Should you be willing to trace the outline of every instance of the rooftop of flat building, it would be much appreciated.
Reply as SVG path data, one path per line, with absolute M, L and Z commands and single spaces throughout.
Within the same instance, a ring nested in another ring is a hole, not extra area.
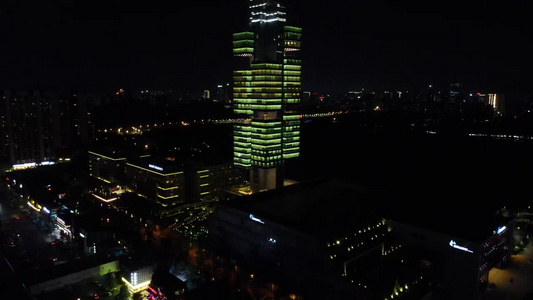
M 293 228 L 305 233 L 328 239 L 354 232 L 357 229 L 381 220 L 380 216 L 361 210 L 360 206 L 366 202 L 363 188 L 340 181 L 313 180 L 311 181 L 287 185 L 280 189 L 267 191 L 237 198 L 220 204 L 241 210 L 250 213 L 266 222 L 271 221 Z
M 417 188 L 391 189 L 383 187 L 370 187 L 339 179 L 317 179 L 287 186 L 277 190 L 271 190 L 242 197 L 219 204 L 241 210 L 265 221 L 273 221 L 306 233 L 329 239 L 351 233 L 360 227 L 370 225 L 382 219 L 388 219 L 414 226 L 423 227 L 433 231 L 476 242 L 484 241 L 500 227 L 511 221 L 496 214 L 497 208 L 491 204 L 490 197 L 498 197 L 487 191 L 483 192 L 468 190 L 459 191 L 451 189 L 445 190 Z
M 485 240 L 496 232 L 498 228 L 507 225 L 513 218 L 502 215 L 502 211 L 504 207 L 500 204 L 506 196 L 489 189 L 474 186 L 470 187 L 460 184 L 453 186 L 440 183 L 427 187 L 407 187 L 401 190 L 389 191 L 385 194 L 388 199 L 383 201 L 384 205 L 373 208 L 385 218 L 417 227 L 423 227 L 429 230 L 479 243 Z
M 69 261 L 65 263 L 49 267 L 34 273 L 17 273 L 14 275 L 18 277 L 29 286 L 47 281 L 85 270 L 91 268 L 115 261 L 119 259 L 106 254 L 95 254 L 93 255 L 87 256 L 81 259 Z
M 126 156 L 125 152 L 116 147 L 100 147 L 92 149 L 88 150 L 89 154 L 90 154 L 106 158 L 106 159 L 117 160 L 122 160 L 126 158 Z
M 132 165 L 139 168 L 152 172 L 165 175 L 181 172 L 183 171 L 183 166 L 182 162 L 178 161 L 173 157 L 165 157 L 167 158 L 159 157 L 149 156 L 140 157 L 131 159 L 128 159 L 128 165 Z

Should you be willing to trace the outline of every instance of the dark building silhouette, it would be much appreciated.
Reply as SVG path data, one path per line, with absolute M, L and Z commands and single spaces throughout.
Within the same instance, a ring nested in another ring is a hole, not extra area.
M 26 91 L 12 91 L 6 90 L 0 96 L 1 103 L 0 108 L 0 160 L 11 165 L 40 163 L 69 157 L 83 146 L 88 143 L 89 135 L 90 114 L 86 99 L 73 93 L 63 93 L 48 91 L 43 92 L 39 91 L 30 92 Z

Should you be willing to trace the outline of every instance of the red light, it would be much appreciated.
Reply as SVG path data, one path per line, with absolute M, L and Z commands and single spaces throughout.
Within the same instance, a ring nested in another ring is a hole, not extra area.
M 299 115 L 299 118 L 302 119 L 303 117 L 303 115 Z
M 6 179 L 8 182 L 10 180 L 7 176 Z
M 119 95 L 119 92 L 116 92 L 116 95 Z
M 479 93 L 477 93 L 477 95 L 482 95 Z
M 55 242 L 51 242 L 51 245 L 55 245 Z
M 320 96 L 319 99 L 324 99 L 325 97 L 324 96 Z

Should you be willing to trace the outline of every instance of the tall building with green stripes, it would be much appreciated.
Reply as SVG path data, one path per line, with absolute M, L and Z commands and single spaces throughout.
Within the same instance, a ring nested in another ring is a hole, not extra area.
M 300 115 L 297 111 L 301 98 L 301 61 L 299 56 L 301 44 L 302 28 L 286 25 L 286 9 L 277 0 L 250 0 L 249 31 L 233 34 L 233 54 L 243 65 L 233 70 L 233 112 L 244 121 L 234 124 L 234 166 L 250 170 L 250 184 L 253 192 L 274 189 L 283 186 L 283 160 L 299 156 L 300 142 Z

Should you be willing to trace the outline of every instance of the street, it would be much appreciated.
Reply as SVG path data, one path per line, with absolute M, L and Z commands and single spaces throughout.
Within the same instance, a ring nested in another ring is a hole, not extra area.
M 21 211 L 17 208 L 10 205 L 6 200 L 5 191 L 2 187 L 0 190 L 0 220 L 2 220 L 5 232 L 13 237 L 15 243 L 13 247 L 4 247 L 4 252 L 7 259 L 15 271 L 22 272 L 33 272 L 38 270 L 39 268 L 49 266 L 59 259 L 59 245 L 51 245 L 52 242 L 58 238 L 58 234 L 49 234 L 40 229 L 32 220 L 29 213 Z

